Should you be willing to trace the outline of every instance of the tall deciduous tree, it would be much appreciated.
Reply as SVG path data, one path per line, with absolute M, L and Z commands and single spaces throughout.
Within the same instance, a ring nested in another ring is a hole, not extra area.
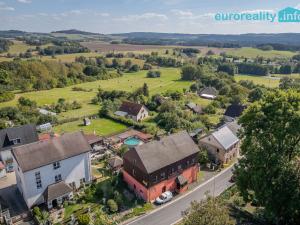
M 219 199 L 216 199 L 212 197 L 208 197 L 207 199 L 200 202 L 193 202 L 191 203 L 191 207 L 185 212 L 184 213 L 183 225 L 233 225 L 234 223 L 229 216 L 229 211 L 225 204 Z
M 256 202 L 265 209 L 266 218 L 270 219 L 272 223 L 285 225 L 300 224 L 300 169 L 299 164 L 300 149 L 299 145 L 300 139 L 300 115 L 299 111 L 300 101 L 300 94 L 294 91 L 283 92 L 279 90 L 267 93 L 263 99 L 252 104 L 239 120 L 243 128 L 241 135 L 242 141 L 241 150 L 243 157 L 240 161 L 236 169 L 238 187 L 245 200 Z

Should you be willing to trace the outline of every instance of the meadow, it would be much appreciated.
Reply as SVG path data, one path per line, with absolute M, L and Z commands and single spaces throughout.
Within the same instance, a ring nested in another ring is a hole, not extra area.
M 147 78 L 146 75 L 147 71 L 141 71 L 134 73 L 125 73 L 123 77 L 107 80 L 101 80 L 93 82 L 84 83 L 63 88 L 58 88 L 34 92 L 30 92 L 17 94 L 14 100 L 0 104 L 0 108 L 7 106 L 13 106 L 17 104 L 17 99 L 22 96 L 28 98 L 37 102 L 38 106 L 42 106 L 48 104 L 56 103 L 59 98 L 63 98 L 67 101 L 73 101 L 75 100 L 82 104 L 83 108 L 76 110 L 71 110 L 60 114 L 58 119 L 77 118 L 87 115 L 91 115 L 97 113 L 99 109 L 99 106 L 90 104 L 92 98 L 96 96 L 97 91 L 99 87 L 105 90 L 116 90 L 133 91 L 142 86 L 145 82 L 149 86 L 149 90 L 151 95 L 164 92 L 168 90 L 177 90 L 181 91 L 185 88 L 188 89 L 191 84 L 191 82 L 180 80 L 180 70 L 175 68 L 163 68 L 159 70 L 163 73 L 160 78 Z M 92 90 L 89 92 L 75 91 L 71 90 L 74 86 Z
M 300 74 L 283 75 L 281 74 L 273 74 L 269 76 L 262 76 L 246 75 L 242 75 L 238 74 L 240 75 L 235 75 L 234 77 L 237 82 L 241 80 L 248 80 L 252 81 L 256 84 L 259 85 L 263 85 L 267 87 L 274 88 L 278 87 L 280 82 L 280 78 L 284 77 L 285 76 L 293 78 L 299 78 L 300 80 Z
M 242 47 L 244 48 L 229 49 L 225 50 L 228 55 L 240 57 L 251 58 L 255 58 L 261 56 L 265 58 L 289 58 L 295 55 L 296 53 L 289 51 L 278 51 L 274 50 L 268 51 L 264 51 L 259 49 L 247 47 Z
M 241 80 L 246 80 L 253 81 L 253 83 L 259 85 L 263 85 L 267 87 L 274 88 L 278 87 L 279 85 L 280 78 L 273 77 L 267 76 L 262 76 L 244 75 L 235 75 L 234 77 L 237 82 L 239 82 Z
M 78 120 L 73 122 L 66 123 L 54 127 L 54 132 L 59 134 L 67 132 L 71 132 L 80 130 L 87 134 L 94 134 L 102 136 L 110 135 L 110 134 L 118 132 L 121 132 L 127 129 L 125 125 L 115 122 L 111 120 L 102 118 L 98 119 L 91 120 L 91 125 L 88 126 L 84 126 L 82 120 Z

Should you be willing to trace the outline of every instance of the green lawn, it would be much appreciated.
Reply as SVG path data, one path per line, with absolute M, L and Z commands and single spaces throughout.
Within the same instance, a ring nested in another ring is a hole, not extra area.
M 163 68 L 159 70 L 163 73 L 160 78 L 146 78 L 147 71 L 141 71 L 134 73 L 126 73 L 123 77 L 107 80 L 102 80 L 75 85 L 75 86 L 93 90 L 91 92 L 73 91 L 72 86 L 64 88 L 58 88 L 47 90 L 17 94 L 14 100 L 0 104 L 0 108 L 7 106 L 16 106 L 18 97 L 23 96 L 32 100 L 36 101 L 39 106 L 42 106 L 48 104 L 56 103 L 59 98 L 64 98 L 68 101 L 79 101 L 83 106 L 81 109 L 69 111 L 61 114 L 58 119 L 71 118 L 76 118 L 97 113 L 100 107 L 90 104 L 91 100 L 96 94 L 99 86 L 105 90 L 117 90 L 132 91 L 140 87 L 145 83 L 149 85 L 150 94 L 154 94 L 164 92 L 168 90 L 181 90 L 184 88 L 189 88 L 192 82 L 184 81 L 180 81 L 180 73 L 179 69 L 173 68 Z
M 243 47 L 245 48 L 231 49 L 226 51 L 227 54 L 230 55 L 239 57 L 254 58 L 258 56 L 262 56 L 266 58 L 280 58 L 291 57 L 295 55 L 296 53 L 288 51 L 278 51 L 274 50 L 270 51 L 264 51 L 259 49 L 247 47 Z
M 14 44 L 11 46 L 10 47 L 8 52 L 12 54 L 17 54 L 26 52 L 27 50 L 31 48 L 36 48 L 33 46 L 31 46 L 21 41 L 13 41 Z
M 279 83 L 279 79 L 273 78 L 274 77 L 265 76 L 261 76 L 243 75 L 235 75 L 234 77 L 236 81 L 245 80 L 249 80 L 254 82 L 255 84 L 260 85 L 265 85 L 267 87 L 273 88 L 278 87 Z
M 87 126 L 83 126 L 83 121 L 81 120 L 76 121 L 62 124 L 54 127 L 54 131 L 57 133 L 71 132 L 81 130 L 85 133 L 88 134 L 93 134 L 94 132 L 98 135 L 105 136 L 113 133 L 120 132 L 124 131 L 127 127 L 125 125 L 112 121 L 113 120 L 105 119 L 102 118 L 100 119 L 91 120 L 91 125 Z

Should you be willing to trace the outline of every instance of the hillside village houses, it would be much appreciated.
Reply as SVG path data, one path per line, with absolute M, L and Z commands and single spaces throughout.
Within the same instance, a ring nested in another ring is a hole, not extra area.
M 21 193 L 29 209 L 30 207 L 40 204 L 46 203 L 49 209 L 61 204 L 66 199 L 71 199 L 73 195 L 73 190 L 77 189 L 85 183 L 91 182 L 91 168 L 90 155 L 91 147 L 82 132 L 75 132 L 73 133 L 64 134 L 59 137 L 53 137 L 48 140 L 40 141 L 24 145 L 17 147 L 13 147 L 12 152 L 15 161 L 17 165 L 16 173 L 17 185 L 18 189 Z
M 20 146 L 26 144 L 27 144 L 38 141 L 38 136 L 36 128 L 36 126 L 32 124 L 27 124 L 29 125 L 25 125 L 17 127 L 8 128 L 0 130 L 0 154 L 1 160 L 5 167 L 7 172 L 12 172 L 14 168 L 13 162 L 13 158 L 11 152 L 12 147 Z
M 117 110 L 114 114 L 118 116 L 128 117 L 137 122 L 141 121 L 149 116 L 149 111 L 144 105 L 132 102 L 124 101 L 126 102 L 123 102 L 118 111 Z

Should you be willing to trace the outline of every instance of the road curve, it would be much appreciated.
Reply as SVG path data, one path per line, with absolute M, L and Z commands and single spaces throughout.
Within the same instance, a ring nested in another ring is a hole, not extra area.
M 232 175 L 232 171 L 230 167 L 221 172 L 214 177 L 205 182 L 197 187 L 191 191 L 183 195 L 172 201 L 167 204 L 160 207 L 151 212 L 128 223 L 125 225 L 170 225 L 174 224 L 179 221 L 182 217 L 182 211 L 186 210 L 190 205 L 191 201 L 195 200 L 199 201 L 205 198 L 206 191 L 211 195 L 215 195 L 215 196 L 219 195 L 232 185 L 229 181 Z

